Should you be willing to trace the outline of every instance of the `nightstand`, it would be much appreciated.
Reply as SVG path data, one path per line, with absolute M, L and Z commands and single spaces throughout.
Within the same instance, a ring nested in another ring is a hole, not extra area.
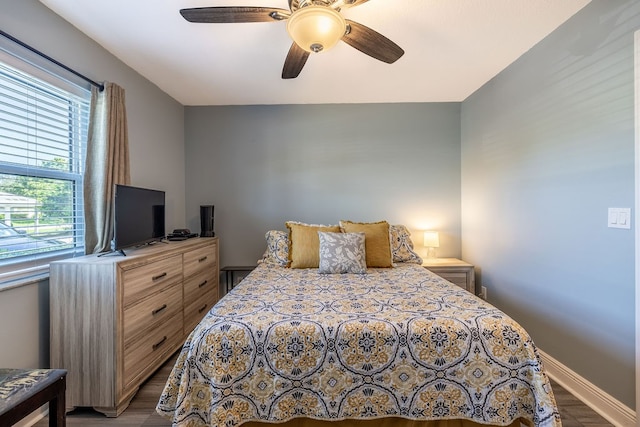
M 255 265 L 251 266 L 226 266 L 220 269 L 220 271 L 225 273 L 225 280 L 226 292 L 228 292 L 240 281 L 236 281 L 236 276 L 240 276 L 239 278 L 240 280 L 255 268 L 257 267 Z M 235 274 L 237 273 L 245 273 L 243 274 Z
M 449 281 L 465 289 L 475 295 L 476 295 L 474 266 L 459 259 L 453 258 L 429 258 L 423 260 L 422 266 Z

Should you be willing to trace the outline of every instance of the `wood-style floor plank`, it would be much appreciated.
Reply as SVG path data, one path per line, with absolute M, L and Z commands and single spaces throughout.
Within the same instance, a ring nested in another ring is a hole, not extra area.
M 595 427 L 613 426 L 607 420 L 563 388 L 555 382 L 551 381 L 552 388 L 561 416 L 563 427 L 580 427 L 584 426 Z
M 129 407 L 117 418 L 108 418 L 101 414 L 88 408 L 77 409 L 67 414 L 67 426 L 93 427 L 116 426 L 139 427 L 170 427 L 172 423 L 155 412 L 155 406 L 177 356 L 177 354 L 165 363 L 148 381 L 144 383 L 132 401 Z M 561 415 L 563 427 L 609 427 L 613 425 L 552 380 L 552 387 Z M 36 422 L 35 427 L 48 427 L 48 418 Z

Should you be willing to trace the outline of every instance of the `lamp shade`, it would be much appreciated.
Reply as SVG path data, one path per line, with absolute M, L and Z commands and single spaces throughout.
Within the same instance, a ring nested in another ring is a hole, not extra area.
M 439 247 L 439 236 L 437 231 L 425 231 L 424 234 L 424 246 L 426 247 L 430 247 L 435 248 Z
M 321 6 L 308 6 L 299 9 L 294 12 L 287 21 L 287 30 L 293 40 L 299 47 L 308 52 L 318 52 L 329 49 L 342 39 L 346 31 L 346 22 L 339 12 L 329 7 Z

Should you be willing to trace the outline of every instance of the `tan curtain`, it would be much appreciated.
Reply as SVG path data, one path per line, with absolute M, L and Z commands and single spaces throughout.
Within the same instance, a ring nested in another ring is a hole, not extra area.
M 111 242 L 113 238 L 113 193 L 115 184 L 130 184 L 128 137 L 124 89 L 113 83 L 105 83 L 103 92 L 93 87 L 92 92 L 84 185 L 85 243 L 85 253 L 89 254 L 103 252 L 111 250 Z

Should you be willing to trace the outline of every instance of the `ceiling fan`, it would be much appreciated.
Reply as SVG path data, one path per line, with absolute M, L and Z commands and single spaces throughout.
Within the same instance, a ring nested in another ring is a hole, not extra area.
M 303 68 L 310 54 L 328 50 L 341 40 L 358 50 L 376 59 L 391 64 L 400 58 L 404 53 L 403 49 L 389 39 L 368 27 L 344 18 L 340 13 L 341 9 L 356 6 L 364 3 L 369 0 L 288 0 L 290 10 L 275 8 L 253 7 L 208 7 L 181 9 L 180 13 L 187 21 L 195 23 L 234 23 L 287 21 L 287 30 L 294 41 L 287 55 L 282 72 L 282 79 L 296 78 Z

